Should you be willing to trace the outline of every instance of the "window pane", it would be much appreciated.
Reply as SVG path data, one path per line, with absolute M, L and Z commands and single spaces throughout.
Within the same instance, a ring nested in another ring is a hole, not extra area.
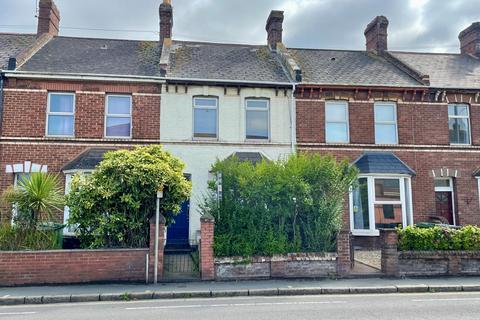
M 198 108 L 194 110 L 194 137 L 211 137 L 215 138 L 217 135 L 217 109 L 202 109 Z
M 59 94 L 50 94 L 49 100 L 50 102 L 50 112 L 67 112 L 65 113 L 73 112 L 74 97 L 73 95 Z
M 451 143 L 466 144 L 470 144 L 470 137 L 469 124 L 468 119 L 458 118 L 451 118 L 449 121 L 450 141 Z
M 467 117 L 468 115 L 468 106 L 466 105 L 459 105 L 451 104 L 453 105 L 449 105 L 448 108 L 449 116 L 463 116 Z
M 268 109 L 268 100 L 247 100 L 247 108 L 257 108 Z
M 376 201 L 400 201 L 400 183 L 399 179 L 375 179 L 375 195 Z
M 15 180 L 16 186 L 17 186 L 21 184 L 26 182 L 26 181 L 30 179 L 30 173 L 17 173 L 16 176 L 16 182 Z
M 396 144 L 398 143 L 397 138 L 397 129 L 395 124 L 376 124 L 375 127 L 375 142 L 378 144 Z
M 435 187 L 450 187 L 450 180 L 448 179 L 435 179 Z
M 336 122 L 345 122 L 347 121 L 346 110 L 347 106 L 343 104 L 333 103 L 327 103 L 326 106 L 326 120 L 327 122 L 331 121 Z
M 375 229 L 384 228 L 395 228 L 403 224 L 402 215 L 402 204 L 386 204 L 380 205 L 374 205 L 375 215 Z
M 129 115 L 130 113 L 131 101 L 130 97 L 126 96 L 123 97 L 119 96 L 108 96 L 108 111 L 107 109 L 108 114 L 116 114 Z
M 348 142 L 348 131 L 347 124 L 345 123 L 327 123 L 326 126 L 326 141 L 329 142 Z
M 246 135 L 247 139 L 269 139 L 268 130 L 268 111 L 253 111 L 251 110 L 246 112 Z
M 48 135 L 69 136 L 73 136 L 74 124 L 74 117 L 72 116 L 63 116 L 49 115 L 48 120 Z
M 358 181 L 358 186 L 354 189 L 353 194 L 353 211 L 354 229 L 359 230 L 366 230 L 370 229 L 369 213 L 369 209 L 368 192 L 367 178 L 359 178 Z
M 195 106 L 202 107 L 202 106 L 209 107 L 216 107 L 217 103 L 217 99 L 211 98 L 195 98 L 194 101 Z
M 395 107 L 392 105 L 386 105 L 376 104 L 374 108 L 375 110 L 375 122 L 392 121 L 396 121 L 395 111 Z
M 106 123 L 107 128 L 106 129 L 106 136 L 109 137 L 130 137 L 130 125 L 131 121 L 130 117 L 108 117 Z

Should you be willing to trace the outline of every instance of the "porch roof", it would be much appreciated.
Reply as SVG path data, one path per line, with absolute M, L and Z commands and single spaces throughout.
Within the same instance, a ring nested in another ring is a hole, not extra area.
M 359 169 L 361 174 L 397 174 L 416 175 L 415 171 L 412 169 L 395 155 L 394 153 L 390 152 L 366 152 L 364 153 L 352 163 Z

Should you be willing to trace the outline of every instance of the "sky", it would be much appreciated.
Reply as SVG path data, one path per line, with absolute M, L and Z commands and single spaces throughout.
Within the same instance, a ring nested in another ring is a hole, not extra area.
M 285 10 L 284 35 L 284 42 L 288 47 L 305 48 L 347 49 L 364 50 L 365 42 L 363 32 L 367 24 L 377 15 L 385 15 L 389 20 L 389 50 L 409 51 L 459 52 L 458 33 L 475 21 L 480 21 L 479 0 L 173 0 L 174 12 L 174 23 L 173 38 L 179 40 L 259 44 L 266 43 L 265 22 L 271 10 Z M 158 39 L 159 20 L 158 15 L 158 7 L 162 0 L 55 0 L 61 12 L 61 35 L 70 36 L 152 40 Z M 36 32 L 36 4 L 38 0 L 0 0 L 0 32 Z

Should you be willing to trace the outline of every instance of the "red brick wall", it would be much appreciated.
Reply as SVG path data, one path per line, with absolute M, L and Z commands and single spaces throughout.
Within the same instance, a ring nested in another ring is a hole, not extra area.
M 66 82 L 32 81 L 10 79 L 6 84 L 6 89 L 4 93 L 4 107 L 2 123 L 2 136 L 9 137 L 45 137 L 45 130 L 48 92 L 60 91 L 65 92 L 74 92 L 76 97 L 75 106 L 75 138 L 89 138 L 100 139 L 104 137 L 105 94 L 133 94 L 132 105 L 133 139 L 160 139 L 160 88 L 155 85 L 137 85 L 89 82 Z
M 202 218 L 201 221 L 201 231 L 200 254 L 200 271 L 202 280 L 213 280 L 215 277 L 214 254 L 213 246 L 214 240 L 214 219 Z
M 146 264 L 145 257 L 149 249 L 119 249 L 117 250 L 70 250 L 23 252 L 0 252 L 0 286 L 55 284 L 60 284 L 116 281 L 144 281 L 146 272 L 145 268 Z

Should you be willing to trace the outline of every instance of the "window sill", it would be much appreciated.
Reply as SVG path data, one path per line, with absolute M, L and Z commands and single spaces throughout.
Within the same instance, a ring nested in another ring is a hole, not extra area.
M 352 230 L 352 235 L 357 236 L 379 236 L 380 234 L 379 230 Z

